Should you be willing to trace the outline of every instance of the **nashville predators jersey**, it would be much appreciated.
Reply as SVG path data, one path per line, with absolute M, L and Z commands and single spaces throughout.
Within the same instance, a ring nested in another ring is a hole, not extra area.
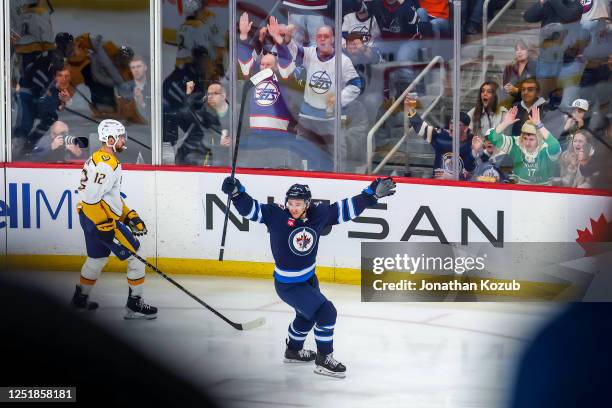
M 121 165 L 114 155 L 98 149 L 85 163 L 82 172 L 78 193 L 80 197 L 80 202 L 77 207 L 77 210 L 81 211 L 91 220 L 96 224 L 110 219 L 121 220 L 125 215 L 129 211 L 125 205 L 121 197 L 121 188 L 122 170 Z

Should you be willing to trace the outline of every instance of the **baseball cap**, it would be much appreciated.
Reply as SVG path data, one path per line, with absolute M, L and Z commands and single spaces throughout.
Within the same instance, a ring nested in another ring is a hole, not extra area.
M 588 111 L 589 109 L 589 104 L 587 100 L 583 99 L 578 99 L 574 100 L 571 106 L 574 108 L 578 108 L 584 110 L 584 111 Z

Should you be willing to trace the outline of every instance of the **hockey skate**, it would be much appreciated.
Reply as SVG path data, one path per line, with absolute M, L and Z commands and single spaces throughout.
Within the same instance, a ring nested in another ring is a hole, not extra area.
M 303 349 L 299 350 L 292 350 L 287 346 L 284 356 L 284 363 L 307 363 L 315 360 L 316 355 L 315 351 Z
M 346 368 L 344 365 L 333 358 L 333 353 L 327 354 L 317 353 L 316 355 L 314 372 L 317 374 L 340 378 L 344 378 L 346 374 Z
M 129 295 L 126 306 L 126 314 L 123 318 L 128 320 L 137 319 L 155 319 L 157 316 L 157 308 L 153 306 L 146 304 L 143 300 L 141 296 L 132 295 L 132 291 L 130 287 L 129 291 Z
M 89 311 L 97 309 L 99 305 L 97 302 L 89 301 L 88 299 L 88 295 L 82 293 L 82 289 L 80 285 L 76 285 L 76 289 L 70 304 L 71 308 L 72 307 L 79 310 L 87 310 Z

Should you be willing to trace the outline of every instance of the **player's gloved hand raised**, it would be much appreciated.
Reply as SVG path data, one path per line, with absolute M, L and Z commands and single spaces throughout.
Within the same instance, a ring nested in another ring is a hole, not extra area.
M 97 224 L 96 225 L 97 230 L 99 235 L 102 240 L 107 242 L 111 242 L 115 236 L 116 222 L 114 219 L 108 219 L 104 221 Z
M 241 193 L 245 191 L 245 189 L 237 178 L 227 177 L 223 182 L 222 187 L 222 191 L 226 194 L 231 194 L 232 197 L 236 197 Z
M 366 194 L 372 195 L 378 199 L 383 197 L 388 196 L 395 194 L 396 184 L 390 176 L 386 178 L 378 178 L 374 181 L 365 189 L 362 191 Z
M 131 231 L 134 236 L 142 236 L 146 235 L 148 231 L 144 222 L 135 210 L 130 210 L 126 215 L 124 222 L 128 227 Z

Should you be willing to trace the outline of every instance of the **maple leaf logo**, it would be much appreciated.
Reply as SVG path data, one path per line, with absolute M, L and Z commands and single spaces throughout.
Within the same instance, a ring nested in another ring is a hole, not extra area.
M 585 250 L 585 257 L 595 256 L 600 253 L 606 252 L 609 248 L 609 245 L 600 245 L 603 243 L 612 243 L 612 222 L 608 222 L 603 214 L 601 214 L 597 221 L 590 219 L 591 223 L 591 232 L 588 227 L 583 230 L 577 230 L 578 236 L 575 241 Z

